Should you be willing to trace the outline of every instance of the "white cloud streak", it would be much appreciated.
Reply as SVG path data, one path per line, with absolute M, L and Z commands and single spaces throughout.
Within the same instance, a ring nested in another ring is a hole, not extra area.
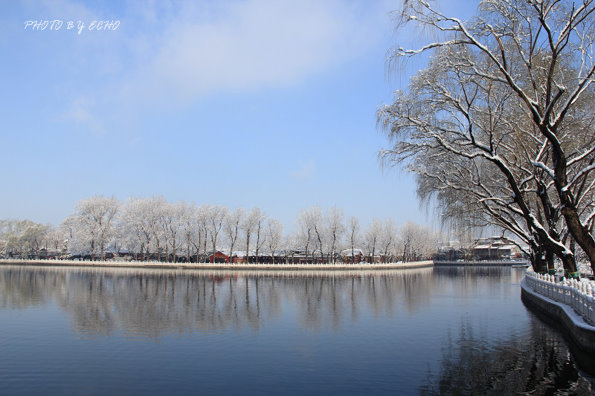
M 171 28 L 164 43 L 147 72 L 164 91 L 171 89 L 178 94 L 197 96 L 219 91 L 234 91 L 264 87 L 284 86 L 295 83 L 330 66 L 360 54 L 365 47 L 364 39 L 370 39 L 371 31 L 365 31 L 370 27 L 365 20 L 358 19 L 357 9 L 344 3 L 328 1 L 277 1 L 252 0 L 231 4 L 219 11 L 224 15 L 214 21 L 203 23 L 185 23 Z
M 290 174 L 293 179 L 297 181 L 306 181 L 314 178 L 316 172 L 316 168 L 315 161 L 311 159 L 301 165 L 298 169 L 294 171 Z
M 112 84 L 103 88 L 109 95 L 95 91 L 94 107 L 83 107 L 75 103 L 71 107 L 87 113 L 89 119 L 93 118 L 92 113 L 114 115 L 114 111 L 129 117 L 160 109 L 173 109 L 213 94 L 246 92 L 297 85 L 315 75 L 362 55 L 380 40 L 387 18 L 385 4 L 378 2 L 366 2 L 301 0 L 301 1 L 244 0 L 240 1 L 201 3 L 187 2 L 178 7 L 165 10 L 157 3 L 146 3 L 142 11 L 130 18 L 130 23 L 141 24 L 130 30 L 134 36 L 122 40 L 120 48 L 106 50 L 121 54 L 122 71 L 112 80 Z M 76 97 L 93 95 L 88 92 L 78 92 Z M 155 21 L 160 12 L 164 15 L 161 23 Z M 123 17 L 121 30 L 129 22 Z M 101 96 L 110 97 L 109 101 L 102 100 Z

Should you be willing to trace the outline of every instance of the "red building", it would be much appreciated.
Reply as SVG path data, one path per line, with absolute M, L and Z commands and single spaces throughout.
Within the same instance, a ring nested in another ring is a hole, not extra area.
M 209 262 L 212 263 L 228 263 L 231 261 L 230 260 L 229 256 L 225 254 L 220 251 L 216 251 L 214 254 L 210 254 L 208 257 Z

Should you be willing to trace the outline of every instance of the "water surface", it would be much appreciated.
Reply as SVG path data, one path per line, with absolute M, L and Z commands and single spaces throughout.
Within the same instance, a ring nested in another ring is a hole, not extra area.
M 0 393 L 15 394 L 316 394 L 541 394 L 592 394 L 592 378 L 582 370 L 561 334 L 526 310 L 520 300 L 521 269 L 506 267 L 465 268 L 450 267 L 401 271 L 292 273 L 282 272 L 225 272 L 0 266 Z

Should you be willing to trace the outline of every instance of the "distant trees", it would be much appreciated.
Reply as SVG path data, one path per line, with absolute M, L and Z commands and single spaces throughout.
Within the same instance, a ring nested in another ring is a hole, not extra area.
M 230 245 L 229 251 L 232 255 L 237 242 L 240 235 L 239 231 L 244 221 L 245 215 L 245 211 L 243 208 L 239 208 L 234 211 L 228 213 L 225 220 L 224 229 L 228 240 Z
M 257 231 L 257 239 L 261 238 L 260 237 L 260 230 L 264 215 L 261 212 L 260 208 L 253 208 L 247 216 L 242 224 L 242 229 L 244 232 L 244 236 L 246 244 L 246 248 L 245 252 L 246 256 L 246 260 L 248 261 L 250 254 L 250 243 L 252 238 L 255 231 Z
M 400 229 L 399 235 L 396 244 L 398 250 L 402 252 L 401 261 L 415 261 L 434 253 L 439 242 L 437 233 L 433 231 L 428 227 L 423 227 L 417 224 L 410 222 L 406 222 Z
M 116 218 L 120 205 L 115 197 L 108 198 L 101 196 L 96 196 L 79 201 L 76 207 L 76 213 L 69 220 L 73 237 L 79 240 L 79 244 L 87 244 L 91 252 L 91 257 L 95 257 L 98 252 L 100 259 L 105 260 L 105 248 L 116 234 Z
M 329 254 L 333 263 L 336 261 L 337 251 L 339 250 L 345 231 L 344 216 L 343 211 L 335 206 L 333 206 L 327 213 L 325 217 L 327 224 L 326 232 L 329 245 Z
M 349 220 L 347 231 L 348 247 L 351 253 L 351 262 L 355 263 L 356 250 L 360 243 L 360 226 L 359 219 L 352 216 Z
M 277 254 L 282 242 L 282 231 L 283 227 L 282 223 L 275 219 L 269 218 L 266 224 L 266 245 L 269 252 L 273 255 Z
M 206 215 L 208 231 L 208 235 L 210 239 L 213 253 L 217 250 L 217 239 L 221 230 L 228 212 L 227 208 L 221 206 L 215 205 L 217 206 L 208 206 L 205 211 Z
M 303 209 L 297 216 L 295 229 L 287 235 L 283 235 L 283 225 L 279 220 L 268 217 L 258 206 L 247 212 L 242 208 L 231 210 L 223 206 L 166 201 L 163 197 L 129 198 L 122 204 L 114 197 L 95 196 L 78 202 L 74 213 L 66 218 L 57 228 L 28 221 L 0 220 L 0 256 L 31 258 L 46 257 L 47 253 L 40 254 L 42 249 L 51 250 L 53 256 L 63 256 L 68 252 L 70 256 L 96 260 L 104 260 L 118 255 L 137 260 L 155 260 L 171 262 L 206 262 L 213 253 L 219 251 L 231 260 L 241 259 L 250 262 L 318 262 L 333 263 L 344 260 L 351 262 L 389 262 L 399 260 L 408 261 L 431 257 L 437 249 L 437 239 L 431 239 L 431 230 L 412 224 L 397 228 L 392 219 L 374 219 L 370 225 L 362 229 L 359 220 L 353 216 L 346 222 L 343 211 L 335 206 L 325 210 L 315 206 Z M 414 236 L 410 229 L 419 230 L 420 237 Z M 399 241 L 409 240 L 405 246 Z
M 379 240 L 379 248 L 381 249 L 383 258 L 388 262 L 392 262 L 395 258 L 396 248 L 395 244 L 397 239 L 398 234 L 394 224 L 393 220 L 389 218 L 385 222 L 382 228 L 381 234 Z
M 304 247 L 306 259 L 308 258 L 315 237 L 314 234 L 315 225 L 319 222 L 322 215 L 320 208 L 314 206 L 310 208 L 301 210 L 297 218 L 298 234 L 297 238 L 300 245 Z
M 42 248 L 61 249 L 61 243 L 56 242 L 56 235 L 52 231 L 51 226 L 38 223 L 28 220 L 0 220 L 0 240 L 4 244 L 0 247 L 6 256 L 14 256 L 38 258 Z
M 595 240 L 593 236 L 595 217 L 595 143 L 593 103 L 595 96 L 592 83 L 595 71 L 593 53 L 595 1 L 585 0 L 576 2 L 552 0 L 487 0 L 480 3 L 478 17 L 467 23 L 441 13 L 433 3 L 421 0 L 404 1 L 400 23 L 414 23 L 436 34 L 437 40 L 417 49 L 397 48 L 393 54 L 394 61 L 432 50 L 430 64 L 410 81 L 409 92 L 397 92 L 393 103 L 380 109 L 378 116 L 390 140 L 390 147 L 379 154 L 388 163 L 404 163 L 417 177 L 419 196 L 425 200 L 436 198 L 445 220 L 468 226 L 495 226 L 513 234 L 528 247 L 534 269 L 540 272 L 552 268 L 556 256 L 571 275 L 576 276 L 576 247 L 582 249 L 595 270 Z

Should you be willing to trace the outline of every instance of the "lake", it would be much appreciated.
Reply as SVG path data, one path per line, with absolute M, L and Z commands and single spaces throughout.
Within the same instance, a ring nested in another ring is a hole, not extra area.
M 341 394 L 508 394 L 527 391 L 533 394 L 593 394 L 592 357 L 581 357 L 559 332 L 526 309 L 519 296 L 524 269 L 505 267 L 447 267 L 369 272 L 263 272 L 241 272 L 0 266 L 0 393 L 29 395 L 106 394 Z

